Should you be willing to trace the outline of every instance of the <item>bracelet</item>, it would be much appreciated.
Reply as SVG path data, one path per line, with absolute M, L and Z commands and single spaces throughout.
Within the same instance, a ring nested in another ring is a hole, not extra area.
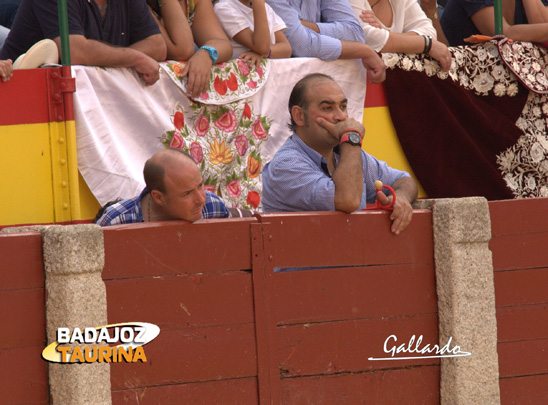
M 432 45 L 432 39 L 431 37 L 426 35 L 422 35 L 424 38 L 425 45 L 422 53 L 428 54 L 430 52 Z
M 360 136 L 361 138 L 361 136 L 357 130 L 353 128 L 348 128 L 346 129 L 341 132 L 340 131 L 339 137 L 339 141 L 345 133 L 352 132 L 358 133 Z
M 267 58 L 270 58 L 271 57 L 272 49 L 271 47 L 269 50 L 269 52 Z

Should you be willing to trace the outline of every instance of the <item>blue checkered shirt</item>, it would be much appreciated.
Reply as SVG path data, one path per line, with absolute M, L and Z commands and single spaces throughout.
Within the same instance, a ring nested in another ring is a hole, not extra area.
M 302 57 L 316 57 L 326 60 L 334 60 L 339 58 L 342 49 L 341 40 L 365 43 L 364 31 L 347 0 L 266 0 L 272 8 L 283 20 L 287 27 L 284 33 L 291 45 L 293 56 Z M 301 24 L 300 19 L 316 23 L 320 30 L 319 34 Z
M 262 173 L 263 185 L 262 197 L 263 211 L 268 212 L 315 211 L 334 211 L 335 184 L 330 176 L 325 172 L 327 165 L 326 159 L 316 151 L 306 145 L 297 135 L 293 133 L 276 153 L 272 161 L 265 165 Z M 362 150 L 362 165 L 364 177 L 364 188 L 359 209 L 365 208 L 367 203 L 374 203 L 376 199 L 375 180 L 381 180 L 384 184 L 391 185 L 400 178 L 411 176 L 406 172 L 391 168 L 384 162 L 378 160 Z M 338 164 L 339 154 L 335 153 L 336 164 Z M 325 164 L 325 169 L 321 167 Z
M 101 226 L 106 226 L 123 224 L 144 222 L 141 205 L 141 200 L 149 191 L 145 188 L 139 196 L 133 198 L 120 201 L 108 207 L 100 218 L 95 222 Z M 202 211 L 202 219 L 217 218 L 225 218 L 229 216 L 229 212 L 222 199 L 216 195 L 206 190 L 206 201 Z

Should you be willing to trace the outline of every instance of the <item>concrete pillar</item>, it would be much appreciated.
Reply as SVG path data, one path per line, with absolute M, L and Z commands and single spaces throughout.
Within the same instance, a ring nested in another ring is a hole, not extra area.
M 4 233 L 42 232 L 44 263 L 46 275 L 46 324 L 48 345 L 56 340 L 56 332 L 59 327 L 76 328 L 95 327 L 107 325 L 106 289 L 101 275 L 104 265 L 104 254 L 103 231 L 98 225 L 88 225 L 62 226 L 46 226 L 11 228 L 3 229 Z M 50 394 L 53 404 L 111 404 L 110 368 L 108 363 L 73 364 L 49 363 L 49 378 Z
M 472 356 L 449 358 L 443 358 L 441 364 L 441 404 L 500 404 L 500 400 L 497 343 L 497 329 L 495 311 L 494 278 L 491 251 L 487 248 L 491 237 L 491 227 L 488 203 L 483 197 L 468 198 L 435 200 L 433 207 L 434 242 L 440 333 L 440 347 L 448 342 L 452 337 L 452 347 L 459 345 L 462 351 L 471 352 Z

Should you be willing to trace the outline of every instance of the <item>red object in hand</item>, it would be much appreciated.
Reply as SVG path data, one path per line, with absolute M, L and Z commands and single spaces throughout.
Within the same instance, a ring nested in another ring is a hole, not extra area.
M 377 195 L 383 192 L 382 189 L 384 188 L 388 189 L 391 193 L 393 197 L 392 202 L 387 205 L 383 205 L 379 202 L 378 197 L 376 203 L 372 204 L 368 204 L 364 210 L 385 210 L 392 211 L 394 205 L 396 201 L 396 196 L 393 188 L 389 186 L 383 185 L 381 181 L 378 180 L 374 183 Z

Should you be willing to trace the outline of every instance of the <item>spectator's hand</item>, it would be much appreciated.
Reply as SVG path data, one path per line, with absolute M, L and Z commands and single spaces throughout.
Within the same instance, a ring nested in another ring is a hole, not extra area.
M 182 77 L 188 76 L 187 83 L 187 94 L 192 98 L 196 98 L 207 91 L 209 85 L 211 73 L 212 62 L 211 58 L 206 50 L 202 49 L 199 50 L 190 58 L 182 72 Z
M 155 83 L 159 78 L 160 65 L 155 60 L 148 56 L 142 53 L 142 57 L 140 57 L 138 61 L 134 67 L 144 81 L 146 86 L 149 86 Z
M 4 60 L 0 61 L 0 78 L 1 76 L 3 82 L 7 82 L 12 76 L 13 74 L 13 70 L 12 61 L 13 60 L 9 59 L 8 60 Z
M 432 39 L 432 47 L 429 53 L 431 57 L 439 62 L 443 71 L 447 71 L 451 68 L 452 60 L 452 56 L 447 46 L 439 41 Z
M 376 28 L 383 28 L 383 27 L 380 21 L 376 16 L 372 10 L 363 10 L 361 13 L 360 17 L 362 21 Z
M 363 139 L 365 133 L 365 129 L 362 123 L 352 118 L 347 118 L 344 120 L 332 123 L 321 117 L 317 117 L 316 122 L 325 129 L 339 142 L 341 137 L 341 132 L 347 129 L 351 129 L 360 134 L 360 137 Z
M 409 201 L 405 195 L 395 190 L 396 195 L 396 199 L 390 219 L 392 220 L 391 231 L 397 235 L 405 229 L 411 222 L 413 214 L 413 210 Z M 393 201 L 393 196 L 388 197 L 383 193 L 378 193 L 377 197 L 379 201 L 382 205 L 388 205 Z
M 239 59 L 241 59 L 247 62 L 251 62 L 251 65 L 255 64 L 254 65 L 258 68 L 263 57 L 260 55 L 254 52 L 250 51 L 242 53 L 239 57 Z
M 386 66 L 380 56 L 370 48 L 371 50 L 366 57 L 362 58 L 362 62 L 363 66 L 367 69 L 370 79 L 372 83 L 381 83 L 385 80 L 386 76 Z

